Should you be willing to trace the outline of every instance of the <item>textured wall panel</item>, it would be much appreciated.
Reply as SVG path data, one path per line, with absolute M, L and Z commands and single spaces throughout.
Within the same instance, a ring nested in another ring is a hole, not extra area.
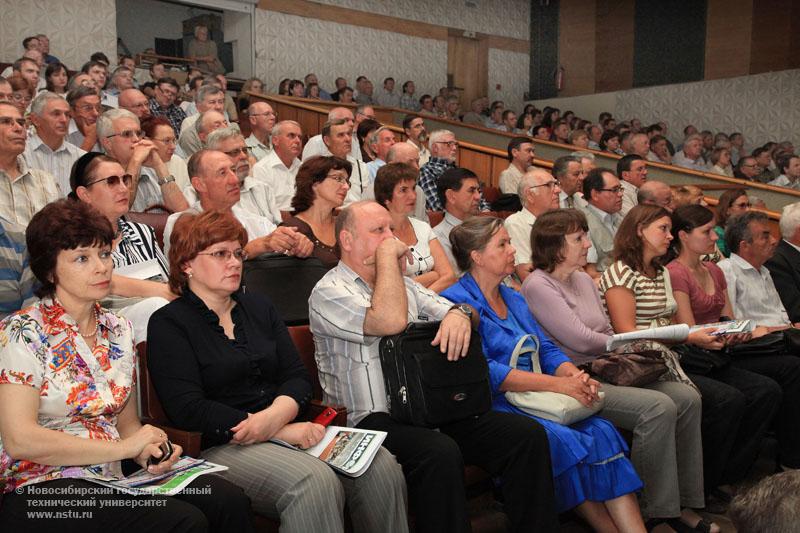
M 464 0 L 447 1 L 443 0 L 314 0 L 321 3 L 379 14 L 483 33 L 527 40 L 529 39 L 529 19 L 530 5 L 529 0 L 476 0 L 477 8 L 466 7 Z
M 797 127 L 800 122 L 800 110 L 796 105 L 800 96 L 800 70 L 785 71 L 734 78 L 629 90 L 616 93 L 615 117 L 622 119 L 637 116 L 646 124 L 661 120 L 668 122 L 670 138 L 678 142 L 685 125 L 692 124 L 699 128 L 727 132 L 740 131 L 746 136 L 747 148 L 751 149 L 770 140 L 791 140 L 796 146 L 800 146 L 800 134 Z
M 40 33 L 47 34 L 51 42 L 51 54 L 57 57 L 71 69 L 79 69 L 92 53 L 99 51 L 103 52 L 110 58 L 116 58 L 116 10 L 114 0 L 0 0 L 0 10 L 3 28 L 0 32 L 0 56 L 2 60 L 10 62 L 20 57 L 23 51 L 21 43 L 23 38 Z
M 324 89 L 332 90 L 336 76 L 344 76 L 353 87 L 356 77 L 363 74 L 370 78 L 378 89 L 385 77 L 394 76 L 399 88 L 407 79 L 415 80 L 416 94 L 435 93 L 447 83 L 447 42 L 406 36 L 387 32 L 256 9 L 256 76 L 265 80 L 268 91 L 276 91 L 278 83 L 284 78 L 302 79 L 305 74 L 314 71 Z
M 507 107 L 519 112 L 523 109 L 524 94 L 528 89 L 528 77 L 530 66 L 530 58 L 529 54 L 524 54 L 489 48 L 489 96 L 491 100 L 501 99 Z M 495 89 L 498 83 L 503 88 L 499 91 Z M 464 103 L 463 107 L 467 107 L 470 103 Z

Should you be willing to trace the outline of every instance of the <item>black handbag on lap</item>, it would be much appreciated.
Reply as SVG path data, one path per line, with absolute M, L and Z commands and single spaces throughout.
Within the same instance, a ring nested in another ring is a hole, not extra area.
M 715 370 L 727 367 L 731 361 L 731 356 L 724 351 L 708 350 L 694 345 L 684 344 L 672 346 L 671 349 L 680 356 L 680 366 L 687 372 L 702 375 L 706 375 Z
M 412 323 L 400 334 L 383 337 L 380 342 L 379 350 L 391 418 L 399 422 L 417 426 L 433 428 L 487 412 L 491 407 L 492 400 L 489 382 L 488 365 L 482 352 L 480 336 L 473 330 L 467 356 L 454 361 L 448 361 L 445 354 L 440 353 L 439 346 L 431 346 L 441 322 L 426 323 Z

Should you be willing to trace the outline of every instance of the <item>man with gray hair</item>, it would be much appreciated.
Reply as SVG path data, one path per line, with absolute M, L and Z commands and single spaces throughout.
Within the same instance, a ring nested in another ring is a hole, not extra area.
M 646 182 L 638 189 L 637 196 L 638 205 L 652 205 L 664 208 L 671 213 L 674 208 L 673 195 L 672 190 L 666 183 L 659 181 L 652 180 Z
M 512 244 L 516 250 L 515 259 L 515 270 L 521 282 L 532 272 L 530 236 L 532 227 L 537 217 L 548 211 L 559 208 L 559 194 L 561 190 L 558 182 L 548 171 L 538 168 L 532 168 L 524 173 L 518 185 L 517 193 L 522 203 L 522 210 L 509 216 L 503 223 L 509 234 Z
M 709 170 L 707 165 L 702 156 L 703 143 L 701 134 L 694 133 L 686 137 L 682 149 L 675 153 L 672 160 L 673 165 L 703 172 L 707 172 Z
M 767 268 L 791 322 L 800 323 L 800 201 L 783 207 L 779 225 L 782 238 L 778 244 L 773 255 L 765 264 Z
M 445 210 L 438 191 L 438 179 L 445 171 L 456 166 L 456 162 L 458 151 L 458 143 L 454 133 L 448 130 L 434 130 L 429 137 L 429 148 L 431 152 L 431 157 L 428 162 L 420 168 L 420 177 L 419 184 L 426 196 L 426 205 L 428 210 L 439 211 Z M 480 211 L 487 211 L 491 208 L 480 192 Z
M 237 124 L 232 124 L 229 126 L 215 130 L 208 135 L 205 145 L 206 149 L 219 151 L 224 153 L 230 157 L 233 163 L 233 170 L 239 179 L 240 193 L 239 205 L 246 211 L 258 216 L 265 217 L 271 220 L 273 224 L 278 225 L 282 222 L 281 214 L 273 193 L 266 184 L 252 176 L 252 167 L 245 140 Z M 190 205 L 194 204 L 198 199 L 196 192 L 191 184 L 183 190 Z
M 394 134 L 387 126 L 382 126 L 370 134 L 365 141 L 375 155 L 375 159 L 366 165 L 370 175 L 370 181 L 374 182 L 378 169 L 386 164 L 386 157 L 389 149 L 397 142 Z
M 53 92 L 46 91 L 39 94 L 33 101 L 31 105 L 30 120 L 35 127 L 29 134 L 24 155 L 26 161 L 31 167 L 45 170 L 56 178 L 63 194 L 67 194 L 70 190 L 70 174 L 73 163 L 86 152 L 65 140 L 70 119 L 70 107 L 65 99 Z
M 127 110 L 135 114 L 140 121 L 149 116 L 150 116 L 150 112 L 148 98 L 139 89 L 131 88 L 122 91 L 118 98 L 119 108 Z
M 269 103 L 255 100 L 249 106 L 247 110 L 247 116 L 251 132 L 250 136 L 245 140 L 249 153 L 257 162 L 267 156 L 271 150 L 271 136 L 272 130 L 276 122 L 277 115 Z
M 224 91 L 217 85 L 204 85 L 199 88 L 195 96 L 195 101 L 198 113 L 190 116 L 184 119 L 181 124 L 178 144 L 186 158 L 202 148 L 202 143 L 199 138 L 195 124 L 201 113 L 208 111 L 216 111 L 223 114 L 225 104 Z
M 0 168 L 0 217 L 24 227 L 28 224 L 33 215 L 47 204 L 63 196 L 55 177 L 42 170 L 31 168 L 23 156 L 26 144 L 25 120 L 17 107 L 10 103 L 2 102 L 0 108 Z
M 72 144 L 86 151 L 101 151 L 96 130 L 96 124 L 102 109 L 99 96 L 95 88 L 90 86 L 78 85 L 67 94 L 67 101 L 70 107 L 72 117 L 69 123 L 66 140 Z
M 353 142 L 351 143 L 350 154 L 354 159 L 361 161 L 363 159 L 358 141 L 356 139 L 356 129 L 361 120 L 356 120 L 351 110 L 346 107 L 334 107 L 328 113 L 328 122 L 339 120 L 345 120 L 350 125 Z M 326 146 L 320 133 L 310 138 L 305 145 L 302 152 L 302 161 L 317 155 L 331 155 Z
M 561 191 L 559 195 L 559 205 L 563 208 L 579 208 L 584 207 L 588 204 L 581 194 L 583 181 L 587 174 L 584 169 L 580 158 L 571 155 L 557 158 L 553 163 L 552 172 L 554 178 L 558 180 L 560 184 Z
M 271 137 L 273 149 L 269 155 L 257 163 L 253 170 L 254 177 L 267 185 L 274 195 L 279 209 L 283 211 L 292 211 L 291 202 L 295 192 L 295 177 L 302 163 L 299 159 L 302 143 L 302 130 L 299 123 L 289 120 L 285 120 L 277 123 L 273 128 Z
M 97 134 L 104 151 L 110 156 L 115 158 L 132 177 L 130 189 L 130 206 L 133 211 L 143 211 L 152 205 L 162 205 L 172 212 L 182 211 L 188 208 L 188 204 L 166 165 L 161 159 L 153 142 L 144 138 L 138 118 L 131 112 L 121 109 L 112 109 L 102 114 L 97 121 Z

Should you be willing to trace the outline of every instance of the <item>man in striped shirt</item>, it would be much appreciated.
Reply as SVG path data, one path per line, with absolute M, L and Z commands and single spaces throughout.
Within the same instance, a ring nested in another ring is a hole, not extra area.
M 4 318 L 10 314 L 17 311 L 35 299 L 33 292 L 36 281 L 30 269 L 25 239 L 24 228 L 0 217 L 0 319 Z
M 70 118 L 70 108 L 66 100 L 55 93 L 47 91 L 39 94 L 34 100 L 31 106 L 30 120 L 36 128 L 29 135 L 24 155 L 26 161 L 30 167 L 46 171 L 55 177 L 62 193 L 66 194 L 70 189 L 69 177 L 73 163 L 86 152 L 78 147 L 66 141 L 66 137 Z

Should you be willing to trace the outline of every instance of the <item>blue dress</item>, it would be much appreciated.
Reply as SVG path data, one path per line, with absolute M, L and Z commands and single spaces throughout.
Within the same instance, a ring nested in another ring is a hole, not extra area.
M 543 332 L 531 314 L 523 297 L 512 289 L 500 285 L 500 292 L 511 318 L 502 319 L 492 310 L 473 277 L 467 272 L 457 283 L 443 292 L 442 296 L 454 302 L 469 304 L 478 311 L 480 318 L 479 332 L 482 338 L 482 347 L 488 362 L 494 410 L 515 413 L 533 417 L 545 428 L 548 436 L 554 477 L 555 494 L 559 513 L 572 508 L 587 500 L 601 502 L 640 490 L 642 483 L 628 457 L 628 446 L 611 423 L 597 416 L 593 416 L 569 426 L 532 416 L 509 403 L 500 387 L 511 369 L 509 365 L 511 355 L 518 339 L 528 333 L 536 335 L 540 342 L 539 355 L 543 372 L 552 376 L 560 365 L 570 360 Z

